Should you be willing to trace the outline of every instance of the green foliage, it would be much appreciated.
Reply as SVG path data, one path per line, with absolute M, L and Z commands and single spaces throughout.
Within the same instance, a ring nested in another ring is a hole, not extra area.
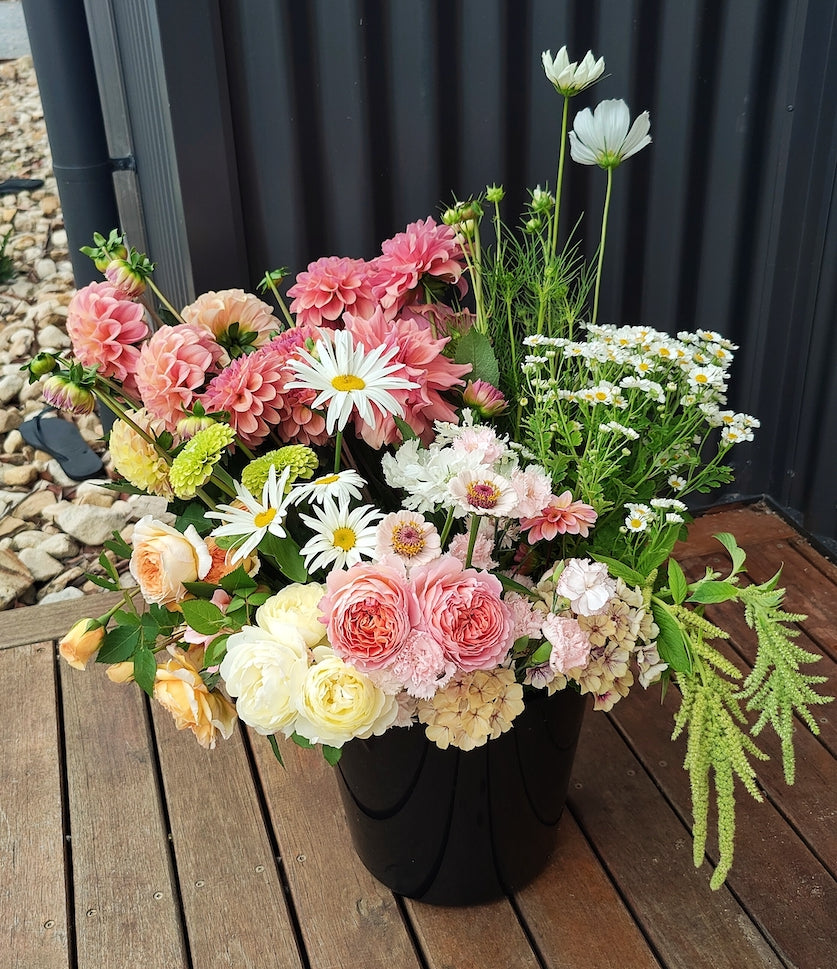
M 14 218 L 12 224 L 0 241 L 0 284 L 5 284 L 11 282 L 14 278 L 16 274 L 12 257 L 6 251 L 8 243 L 14 231 Z
M 832 698 L 818 694 L 811 687 L 826 681 L 826 677 L 801 673 L 799 664 L 818 662 L 821 657 L 794 644 L 793 639 L 799 636 L 799 630 L 786 624 L 803 621 L 806 616 L 784 612 L 781 608 L 784 590 L 774 588 L 777 576 L 769 582 L 740 589 L 740 597 L 744 604 L 746 622 L 758 634 L 758 649 L 754 668 L 745 681 L 739 695 L 747 704 L 747 709 L 760 714 L 752 729 L 753 735 L 758 735 L 769 722 L 781 741 L 784 773 L 787 783 L 792 785 L 795 775 L 795 756 L 793 743 L 794 715 L 798 716 L 814 734 L 819 734 L 819 728 L 808 706 L 829 703 Z

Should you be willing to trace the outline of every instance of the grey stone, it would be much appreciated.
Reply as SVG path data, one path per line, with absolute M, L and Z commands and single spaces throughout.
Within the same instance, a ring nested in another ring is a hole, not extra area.
M 18 556 L 37 582 L 46 582 L 53 578 L 64 570 L 63 564 L 39 548 L 24 548 L 19 551 Z
M 67 503 L 58 512 L 55 517 L 55 522 L 61 529 L 84 545 L 99 546 L 112 537 L 112 532 L 121 530 L 128 522 L 128 515 L 115 508 L 104 509 L 99 507 L 78 505 Z
M 38 600 L 39 604 L 44 605 L 58 602 L 67 601 L 83 597 L 84 593 L 81 589 L 73 586 L 67 586 L 64 589 L 44 594 L 39 594 Z

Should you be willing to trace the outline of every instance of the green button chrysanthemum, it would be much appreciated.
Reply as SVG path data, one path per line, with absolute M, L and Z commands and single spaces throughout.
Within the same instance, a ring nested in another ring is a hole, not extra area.
M 198 488 L 202 487 L 210 477 L 223 452 L 234 441 L 235 433 L 229 425 L 216 423 L 197 433 L 184 447 L 174 460 L 169 470 L 169 479 L 175 496 L 185 499 L 194 497 Z
M 289 445 L 270 452 L 248 463 L 242 474 L 242 484 L 253 495 L 261 494 L 271 466 L 275 467 L 278 474 L 286 467 L 290 469 L 287 484 L 287 489 L 295 480 L 311 478 L 318 465 L 318 457 L 312 449 L 303 445 Z

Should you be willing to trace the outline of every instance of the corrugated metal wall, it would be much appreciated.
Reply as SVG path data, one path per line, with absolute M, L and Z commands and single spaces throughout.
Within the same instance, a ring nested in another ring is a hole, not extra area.
M 742 494 L 769 493 L 781 504 L 803 512 L 809 530 L 837 538 L 837 494 L 833 462 L 837 449 L 837 360 L 835 296 L 837 234 L 832 218 L 837 160 L 837 75 L 835 3 L 820 0 L 250 0 L 85 0 L 94 41 L 103 31 L 96 13 L 107 7 L 131 110 L 142 122 L 133 133 L 137 172 L 176 172 L 177 205 L 166 202 L 150 177 L 140 186 L 146 238 L 158 260 L 187 248 L 180 270 L 192 272 L 190 290 L 254 284 L 266 269 L 285 264 L 295 272 L 322 254 L 373 256 L 383 239 L 459 197 L 501 181 L 519 203 L 524 185 L 554 183 L 561 103 L 541 72 L 540 51 L 566 44 L 575 58 L 590 48 L 606 59 L 608 77 L 573 102 L 574 109 L 614 96 L 651 113 L 653 145 L 617 171 L 599 319 L 650 324 L 665 330 L 701 327 L 720 331 L 742 345 L 734 374 L 734 404 L 763 420 L 757 445 L 745 445 L 736 487 Z M 604 173 L 571 165 L 566 197 L 574 214 L 588 213 L 585 243 L 595 249 L 604 187 Z M 133 77 L 136 49 L 151 43 L 161 67 L 152 96 L 142 94 L 150 76 Z M 155 28 L 136 32 L 137 12 L 155 17 Z M 170 226 L 153 213 L 162 203 Z

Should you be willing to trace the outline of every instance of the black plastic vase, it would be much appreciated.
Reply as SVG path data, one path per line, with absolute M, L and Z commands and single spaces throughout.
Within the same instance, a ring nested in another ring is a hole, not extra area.
M 429 903 L 450 906 L 484 903 L 523 888 L 547 865 L 554 848 L 587 699 L 569 689 L 548 696 L 544 693 L 533 694 L 510 731 L 474 750 L 440 749 L 426 739 L 423 726 L 389 730 L 380 737 L 352 741 L 344 746 L 337 777 L 354 848 L 367 869 L 393 892 Z

